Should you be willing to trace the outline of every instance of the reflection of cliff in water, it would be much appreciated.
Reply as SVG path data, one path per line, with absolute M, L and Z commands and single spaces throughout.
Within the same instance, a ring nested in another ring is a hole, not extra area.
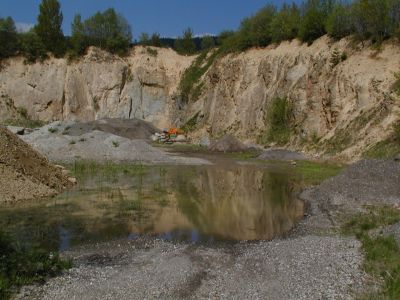
M 195 177 L 180 173 L 176 179 L 179 207 L 183 213 L 188 219 L 200 232 L 229 239 L 241 240 L 262 239 L 270 239 L 291 229 L 295 223 L 303 216 L 304 203 L 295 199 L 294 182 L 287 174 L 269 172 L 265 170 L 241 166 L 226 168 L 211 167 L 199 170 Z
M 4 207 L 0 208 L 0 225 L 23 241 L 30 243 L 38 242 L 52 249 L 58 248 L 66 249 L 72 246 L 92 242 L 99 242 L 117 238 L 134 237 L 141 234 L 150 234 L 169 239 L 190 240 L 190 241 L 220 239 L 237 240 L 270 239 L 291 229 L 296 221 L 303 216 L 303 203 L 294 198 L 297 180 L 286 171 L 278 172 L 254 166 L 225 165 L 196 167 L 149 167 L 146 171 L 128 175 L 121 173 L 112 178 L 94 174 L 87 180 L 82 180 L 78 187 L 52 200 L 18 204 L 8 208 Z

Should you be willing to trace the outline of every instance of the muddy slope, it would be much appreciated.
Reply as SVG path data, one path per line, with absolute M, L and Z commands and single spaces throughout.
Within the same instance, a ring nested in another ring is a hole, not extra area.
M 0 127 L 0 203 L 12 201 L 25 200 L 54 195 L 71 185 L 67 177 L 62 174 L 61 170 L 56 167 L 49 164 L 46 158 L 35 151 L 27 144 L 5 128 Z

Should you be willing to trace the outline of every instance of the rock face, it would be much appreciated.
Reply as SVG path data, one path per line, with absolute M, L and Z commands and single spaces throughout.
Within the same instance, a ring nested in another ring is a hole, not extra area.
M 400 101 L 392 86 L 396 80 L 394 74 L 399 71 L 400 59 L 400 46 L 389 43 L 385 44 L 382 51 L 378 53 L 369 46 L 353 46 L 349 40 L 344 39 L 334 44 L 328 37 L 323 37 L 310 46 L 297 41 L 285 42 L 278 46 L 273 46 L 263 49 L 253 49 L 243 53 L 229 55 L 217 61 L 203 78 L 203 92 L 198 101 L 190 105 L 185 118 L 189 119 L 198 113 L 198 137 L 204 136 L 204 127 L 215 137 L 219 137 L 227 133 L 231 133 L 243 140 L 258 141 L 268 128 L 267 111 L 272 100 L 277 97 L 286 97 L 294 106 L 294 134 L 289 142 L 290 147 L 299 150 L 308 150 L 304 146 L 313 144 L 313 140 L 318 140 L 320 145 L 324 150 L 339 153 L 346 157 L 355 157 L 368 146 L 386 138 L 392 131 L 392 125 L 399 119 Z M 339 54 L 337 65 L 333 64 L 334 53 L 336 49 Z
M 157 49 L 157 55 L 143 47 L 135 47 L 126 58 L 116 57 L 94 48 L 89 49 L 87 55 L 75 62 L 69 62 L 65 59 L 51 59 L 31 65 L 25 65 L 22 58 L 15 58 L 4 61 L 0 73 L 0 120 L 17 112 L 20 107 L 26 108 L 28 116 L 46 121 L 59 120 L 89 121 L 102 118 L 138 118 L 151 122 L 158 127 L 178 126 L 197 115 L 196 131 L 192 133 L 192 138 L 199 141 L 205 136 L 215 139 L 229 133 L 240 139 L 252 143 L 260 141 L 268 129 L 268 111 L 271 101 L 278 97 L 287 98 L 293 105 L 293 133 L 286 147 L 307 152 L 339 153 L 345 159 L 356 158 L 367 148 L 388 137 L 392 132 L 392 127 L 400 118 L 400 100 L 394 89 L 395 73 L 399 71 L 400 61 L 400 46 L 388 41 L 379 53 L 369 45 L 357 45 L 346 39 L 334 43 L 327 37 L 322 37 L 310 46 L 294 41 L 262 49 L 252 49 L 239 54 L 232 54 L 216 60 L 202 79 L 202 93 L 196 102 L 184 106 L 180 101 L 178 86 L 183 72 L 192 62 L 194 57 L 181 56 L 169 49 Z
M 170 49 L 157 49 L 157 55 L 142 47 L 135 47 L 127 57 L 123 58 L 117 57 L 95 48 L 90 48 L 86 56 L 75 62 L 69 62 L 65 59 L 50 59 L 43 62 L 30 65 L 26 65 L 23 58 L 13 58 L 4 62 L 0 75 L 0 107 L 5 106 L 5 100 L 12 101 L 13 108 L 26 107 L 28 115 L 32 118 L 46 121 L 59 120 L 72 120 L 89 121 L 105 117 L 118 118 L 139 118 L 151 122 L 160 127 L 169 126 L 175 115 L 179 102 L 175 99 L 181 74 L 191 63 L 193 58 L 180 56 Z M 11 114 L 0 115 L 3 120 Z

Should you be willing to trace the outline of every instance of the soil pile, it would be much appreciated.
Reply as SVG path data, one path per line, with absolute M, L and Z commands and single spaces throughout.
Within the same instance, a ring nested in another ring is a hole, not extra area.
M 79 136 L 86 133 L 89 133 L 95 130 L 101 131 L 123 137 L 131 139 L 140 139 L 149 140 L 151 136 L 155 133 L 160 133 L 161 131 L 150 123 L 139 119 L 109 119 L 105 118 L 107 119 L 103 119 L 85 123 L 81 123 L 79 122 L 72 125 L 65 131 L 68 135 L 75 136 Z
M 249 148 L 241 142 L 236 138 L 233 136 L 229 134 L 226 135 L 220 139 L 212 142 L 209 148 L 210 151 L 221 152 L 225 152 L 223 153 L 230 152 L 241 152 L 245 151 Z
M 5 128 L 0 127 L 0 203 L 4 202 L 33 199 L 36 198 L 56 195 L 59 192 L 71 185 L 67 177 L 63 175 L 61 169 L 49 164 L 45 158 L 36 152 L 27 144 Z

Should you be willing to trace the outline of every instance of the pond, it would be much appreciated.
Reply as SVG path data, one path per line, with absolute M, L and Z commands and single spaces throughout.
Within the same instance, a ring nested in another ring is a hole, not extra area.
M 296 198 L 302 186 L 302 178 L 288 165 L 277 165 L 242 163 L 232 160 L 207 166 L 130 166 L 124 167 L 112 166 L 101 168 L 82 166 L 74 167 L 79 183 L 76 187 L 55 198 L 0 207 L 0 226 L 23 244 L 37 244 L 50 250 L 66 250 L 74 246 L 117 239 L 134 239 L 142 235 L 147 235 L 173 241 L 203 242 L 224 241 L 265 240 L 280 236 L 289 231 L 304 215 L 304 203 Z

